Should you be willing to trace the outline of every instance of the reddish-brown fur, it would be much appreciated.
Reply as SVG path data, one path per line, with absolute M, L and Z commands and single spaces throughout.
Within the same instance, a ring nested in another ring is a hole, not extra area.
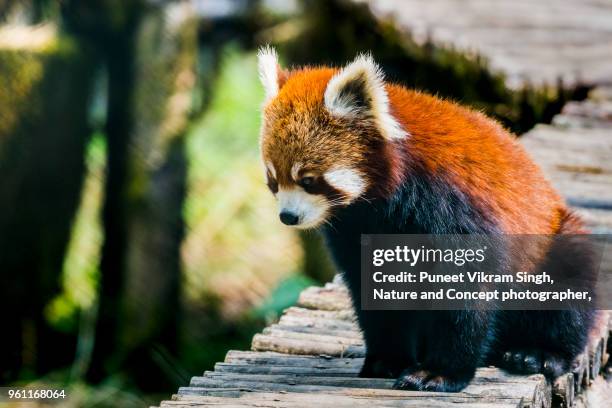
M 392 84 L 386 84 L 392 114 L 410 134 L 404 141 L 380 143 L 381 138 L 372 123 L 350 124 L 330 116 L 323 104 L 323 97 L 327 83 L 338 70 L 329 68 L 305 68 L 284 73 L 279 95 L 265 107 L 262 137 L 262 148 L 264 159 L 275 163 L 279 185 L 291 185 L 290 168 L 294 162 L 304 162 L 314 173 L 322 173 L 332 165 L 356 166 L 366 174 L 371 185 L 370 194 L 389 194 L 401 181 L 406 172 L 419 166 L 438 177 L 445 177 L 471 199 L 473 204 L 498 220 L 505 233 L 522 234 L 547 234 L 559 232 L 561 222 L 568 214 L 567 207 L 514 136 L 497 123 L 482 114 L 441 99 Z

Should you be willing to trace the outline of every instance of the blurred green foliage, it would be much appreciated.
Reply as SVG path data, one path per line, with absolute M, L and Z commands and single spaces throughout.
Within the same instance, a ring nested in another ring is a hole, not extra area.
M 106 160 L 106 144 L 103 135 L 96 132 L 92 137 L 87 148 L 85 163 L 86 169 L 85 179 L 81 197 L 81 202 L 73 223 L 70 241 L 67 249 L 62 272 L 62 293 L 48 304 L 45 313 L 50 323 L 59 329 L 73 332 L 77 330 L 78 312 L 89 310 L 95 306 L 99 270 L 100 250 L 102 242 L 102 231 L 100 216 L 103 190 L 104 171 Z
M 229 318 L 239 315 L 262 301 L 274 285 L 281 279 L 296 271 L 301 253 L 297 237 L 278 222 L 274 199 L 265 186 L 258 150 L 258 138 L 260 122 L 260 106 L 264 97 L 257 75 L 256 59 L 253 52 L 242 53 L 237 45 L 230 45 L 222 51 L 220 72 L 212 91 L 212 100 L 204 116 L 194 124 L 187 138 L 188 176 L 188 191 L 184 209 L 187 232 L 183 247 L 183 259 L 186 283 L 185 290 L 190 300 L 205 299 L 212 296 L 218 301 L 223 315 Z
M 306 288 L 318 284 L 314 280 L 302 274 L 298 274 L 288 277 L 279 283 L 277 287 L 273 290 L 267 299 L 254 310 L 257 317 L 264 318 L 269 321 L 276 319 L 283 310 L 294 305 L 297 301 L 300 293 Z

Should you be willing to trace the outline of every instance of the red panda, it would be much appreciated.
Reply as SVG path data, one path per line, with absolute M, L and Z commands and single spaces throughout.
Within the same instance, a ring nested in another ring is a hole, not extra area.
M 569 369 L 574 357 L 583 350 L 593 319 L 590 312 L 562 311 L 509 311 L 497 313 L 484 311 L 368 311 L 360 309 L 360 235 L 364 233 L 473 234 L 551 234 L 584 232 L 580 220 L 573 215 L 514 136 L 483 114 L 441 99 L 385 82 L 380 68 L 369 55 L 361 55 L 343 68 L 309 67 L 292 70 L 281 70 L 274 49 L 264 48 L 259 51 L 259 72 L 265 91 L 260 145 L 268 186 L 278 200 L 280 222 L 299 228 L 316 228 L 321 230 L 350 291 L 366 346 L 366 358 L 360 376 L 397 378 L 395 388 L 437 391 L 458 391 L 465 387 L 481 364 L 497 364 L 513 372 L 528 373 L 542 372 L 551 379 Z

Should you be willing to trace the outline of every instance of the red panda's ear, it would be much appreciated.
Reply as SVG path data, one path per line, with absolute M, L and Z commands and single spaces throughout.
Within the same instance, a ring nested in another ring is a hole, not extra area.
M 334 116 L 350 118 L 361 118 L 366 117 L 374 119 L 379 131 L 387 140 L 404 139 L 408 134 L 390 113 L 389 100 L 385 87 L 383 74 L 380 68 L 369 54 L 362 54 L 332 77 L 327 86 L 324 96 L 324 103 L 329 112 Z
M 265 91 L 265 102 L 269 101 L 275 97 L 287 79 L 288 75 L 286 71 L 282 70 L 278 62 L 278 56 L 275 50 L 269 46 L 264 46 L 259 49 L 258 54 L 258 60 L 259 76 Z

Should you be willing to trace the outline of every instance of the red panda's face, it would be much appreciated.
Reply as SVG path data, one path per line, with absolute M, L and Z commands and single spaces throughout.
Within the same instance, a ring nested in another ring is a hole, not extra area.
M 280 71 L 274 51 L 265 49 L 260 52 L 260 73 L 266 92 L 261 133 L 261 149 L 268 187 L 278 200 L 280 218 L 283 223 L 300 228 L 314 228 L 327 221 L 337 207 L 349 205 L 360 199 L 378 183 L 388 169 L 384 156 L 387 145 L 395 139 L 403 138 L 406 134 L 388 112 L 387 99 L 379 70 L 370 58 L 362 56 L 342 70 L 323 68 L 304 69 L 288 73 Z
M 283 223 L 300 228 L 316 227 L 327 219 L 332 213 L 335 207 L 347 205 L 356 200 L 367 190 L 370 182 L 365 168 L 367 160 L 368 149 L 360 143 L 353 130 L 345 128 L 338 124 L 323 111 L 314 110 L 297 112 L 293 110 L 278 109 L 274 115 L 269 111 L 275 108 L 271 105 L 262 127 L 261 149 L 268 187 L 278 200 L 280 218 Z

